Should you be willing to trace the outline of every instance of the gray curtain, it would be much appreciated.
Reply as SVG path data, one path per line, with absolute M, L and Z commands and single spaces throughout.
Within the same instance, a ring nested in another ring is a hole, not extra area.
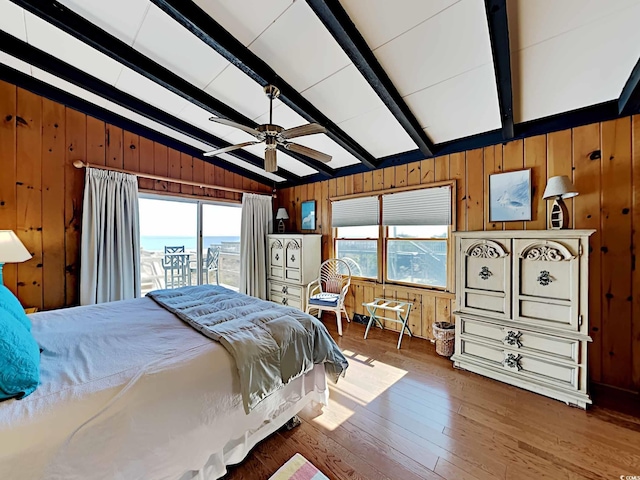
M 82 221 L 80 291 L 80 303 L 84 305 L 136 298 L 140 296 L 140 245 L 139 228 L 138 189 L 136 176 L 117 172 L 86 168 Z
M 240 292 L 263 299 L 267 298 L 266 283 L 267 271 L 266 273 L 267 234 L 272 233 L 273 223 L 272 196 L 244 193 L 242 201 L 240 275 Z

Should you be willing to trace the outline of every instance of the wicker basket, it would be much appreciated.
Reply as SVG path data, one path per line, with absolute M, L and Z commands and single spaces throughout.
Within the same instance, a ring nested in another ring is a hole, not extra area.
M 437 322 L 432 325 L 435 340 L 436 352 L 440 355 L 450 357 L 454 352 L 455 330 L 455 326 L 453 323 L 445 322 Z

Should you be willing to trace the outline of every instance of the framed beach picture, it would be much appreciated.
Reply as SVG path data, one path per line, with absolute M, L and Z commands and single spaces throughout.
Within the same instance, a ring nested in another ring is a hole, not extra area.
M 301 225 L 301 229 L 306 230 L 316 230 L 316 219 L 315 214 L 316 210 L 315 206 L 315 200 L 302 202 L 301 207 L 301 214 L 302 218 Z
M 525 170 L 513 171 L 489 175 L 489 222 L 515 221 L 527 221 L 532 219 L 532 204 L 531 169 L 523 169 Z

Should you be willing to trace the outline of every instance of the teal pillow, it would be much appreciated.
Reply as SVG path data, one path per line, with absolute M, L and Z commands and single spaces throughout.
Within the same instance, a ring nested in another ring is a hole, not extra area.
M 30 332 L 9 313 L 4 310 L 0 310 L 0 401 L 12 398 L 22 398 L 32 393 L 38 387 L 40 375 L 40 355 L 39 346 Z
M 31 324 L 29 319 L 25 313 L 23 307 L 19 301 L 8 288 L 3 285 L 0 285 L 0 312 L 5 311 L 7 312 L 26 327 L 28 331 L 31 331 Z

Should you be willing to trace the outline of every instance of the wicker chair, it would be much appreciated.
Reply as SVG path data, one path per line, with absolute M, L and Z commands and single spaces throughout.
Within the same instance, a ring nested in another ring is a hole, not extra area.
M 307 303 L 306 312 L 308 313 L 312 310 L 318 310 L 318 317 L 321 316 L 322 311 L 331 311 L 335 313 L 339 335 L 342 335 L 342 328 L 341 315 L 343 312 L 348 322 L 350 322 L 349 317 L 344 305 L 344 301 L 350 285 L 351 277 L 351 271 L 348 263 L 340 259 L 328 259 L 320 265 L 319 277 L 308 285 L 309 297 Z

